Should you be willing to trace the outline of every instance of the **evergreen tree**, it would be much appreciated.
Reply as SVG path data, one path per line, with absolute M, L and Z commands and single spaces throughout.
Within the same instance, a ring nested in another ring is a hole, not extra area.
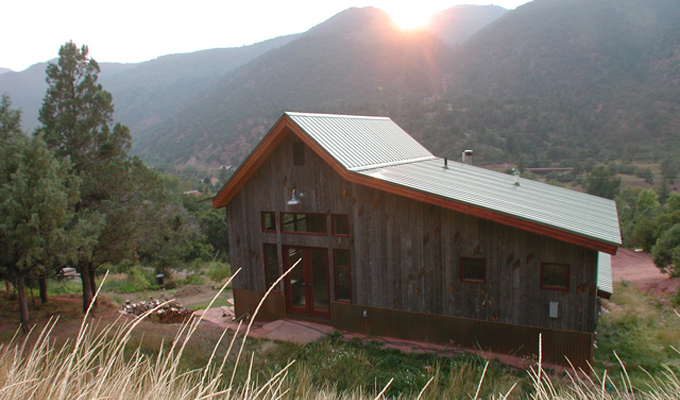
M 599 166 L 594 168 L 584 181 L 583 187 L 586 192 L 590 194 L 609 199 L 614 199 L 619 192 L 621 180 L 621 178 L 615 175 L 608 167 L 603 166 Z
M 95 269 L 108 262 L 116 262 L 133 257 L 136 243 L 149 233 L 149 229 L 160 226 L 164 213 L 164 198 L 162 185 L 157 174 L 149 169 L 139 160 L 128 156 L 131 143 L 129 128 L 117 123 L 112 129 L 114 111 L 111 94 L 103 89 L 98 82 L 99 67 L 95 60 L 88 57 L 88 48 L 84 45 L 80 49 L 71 41 L 60 47 L 58 64 L 49 63 L 46 71 L 48 87 L 39 118 L 42 125 L 39 131 L 43 134 L 48 145 L 60 157 L 68 158 L 72 163 L 73 173 L 82 180 L 81 199 L 74 209 L 80 220 L 90 222 L 82 225 L 87 227 L 90 237 L 97 240 L 93 245 L 80 248 L 80 257 L 76 266 L 81 274 L 83 285 L 83 309 L 88 309 L 95 292 Z
M 10 104 L 8 97 L 3 97 L 0 107 L 0 270 L 5 278 L 14 282 L 18 292 L 21 326 L 24 333 L 29 331 L 29 319 L 25 285 L 25 278 L 40 278 L 54 270 L 55 266 L 68 261 L 74 256 L 73 249 L 82 245 L 83 238 L 79 233 L 79 226 L 74 224 L 73 207 L 79 200 L 79 180 L 69 173 L 69 160 L 58 161 L 39 135 L 32 138 L 25 136 L 20 130 L 20 113 L 9 110 Z

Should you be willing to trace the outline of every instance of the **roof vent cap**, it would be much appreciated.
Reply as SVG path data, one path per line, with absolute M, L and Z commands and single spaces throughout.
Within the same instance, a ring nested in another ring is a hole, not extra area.
M 462 163 L 472 165 L 472 162 L 473 150 L 464 150 L 462 154 Z

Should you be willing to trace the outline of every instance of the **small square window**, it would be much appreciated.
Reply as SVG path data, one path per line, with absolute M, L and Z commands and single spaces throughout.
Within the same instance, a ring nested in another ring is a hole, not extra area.
M 262 230 L 265 232 L 276 232 L 276 223 L 275 212 L 262 212 Z
M 543 263 L 541 265 L 541 289 L 551 290 L 566 291 L 569 291 L 570 270 L 570 266 L 567 264 Z
M 475 283 L 479 283 L 481 284 L 486 283 L 486 260 L 481 258 L 461 258 L 460 271 L 460 278 L 462 282 Z
M 333 236 L 349 236 L 349 219 L 348 215 L 344 214 L 332 214 L 332 228 Z

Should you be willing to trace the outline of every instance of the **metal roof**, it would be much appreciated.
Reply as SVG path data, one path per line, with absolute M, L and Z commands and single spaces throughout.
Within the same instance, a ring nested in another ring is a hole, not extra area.
M 390 119 L 385 117 L 376 117 L 318 114 L 309 114 L 285 112 L 290 118 L 333 157 L 346 169 L 350 171 L 359 171 L 365 169 L 433 159 L 434 155 Z
M 603 252 L 599 252 L 598 265 L 598 271 L 597 286 L 598 290 L 606 293 L 610 295 L 613 294 L 612 266 L 611 261 L 611 255 Z
M 555 186 L 520 178 L 519 185 L 515 185 L 515 176 L 456 162 L 448 162 L 448 168 L 444 168 L 444 159 L 436 158 L 431 160 L 365 170 L 359 173 L 378 179 L 438 196 L 554 228 L 618 246 L 621 242 L 616 205 L 614 201 Z

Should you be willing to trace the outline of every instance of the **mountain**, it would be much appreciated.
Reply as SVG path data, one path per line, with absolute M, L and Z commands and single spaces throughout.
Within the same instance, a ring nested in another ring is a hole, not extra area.
M 316 112 L 363 113 L 382 114 L 399 109 L 402 99 L 427 97 L 440 90 L 441 58 L 449 54 L 449 48 L 427 31 L 412 33 L 401 31 L 384 11 L 372 8 L 354 9 L 343 12 L 307 32 L 286 46 L 270 51 L 252 62 L 236 70 L 195 102 L 189 105 L 171 119 L 148 130 L 140 132 L 135 142 L 136 150 L 149 159 L 173 160 L 177 163 L 190 162 L 192 157 L 206 164 L 233 164 L 243 158 L 284 110 L 300 110 Z
M 439 156 L 457 157 L 462 149 L 475 148 L 475 160 L 482 163 L 511 162 L 533 167 L 558 163 L 568 167 L 595 160 L 645 160 L 653 162 L 680 154 L 680 24 L 680 3 L 676 0 L 536 0 L 509 12 L 498 7 L 456 6 L 435 15 L 426 30 L 401 32 L 384 12 L 374 8 L 348 9 L 304 33 L 237 49 L 223 49 L 165 57 L 147 63 L 119 66 L 119 72 L 100 74 L 101 83 L 114 95 L 116 119 L 132 127 L 134 152 L 153 164 L 177 168 L 187 164 L 214 166 L 239 164 L 283 111 L 388 115 Z M 10 72 L 0 75 L 0 92 L 5 91 L 11 76 L 16 89 L 30 92 L 29 71 L 23 71 L 24 84 L 17 84 L 18 74 Z M 16 106 L 26 99 L 16 95 L 9 91 Z
M 148 62 L 133 64 L 109 63 L 100 63 L 99 80 L 107 91 L 112 93 L 116 112 L 114 119 L 130 127 L 133 134 L 142 127 L 152 125 L 165 113 L 174 113 L 193 98 L 195 94 L 209 87 L 235 68 L 249 62 L 272 49 L 286 44 L 295 39 L 296 35 L 290 35 L 269 40 L 257 44 L 237 48 L 215 49 L 184 54 L 168 55 Z M 38 126 L 38 112 L 47 88 L 45 72 L 48 63 L 38 63 L 21 72 L 8 72 L 0 75 L 0 92 L 9 94 L 14 108 L 19 108 L 23 111 L 22 126 L 25 131 L 31 131 Z
M 501 7 L 492 5 L 486 6 L 457 5 L 433 15 L 426 29 L 446 43 L 453 46 L 462 44 L 476 33 L 482 28 L 490 24 L 507 13 L 509 11 Z
M 6 68 L 4 68 L 0 67 L 0 74 L 4 74 L 5 73 L 10 72 L 13 70 Z
M 467 42 L 456 64 L 459 71 L 449 93 L 453 98 L 463 92 L 472 97 L 476 112 L 484 115 L 484 121 L 476 120 L 475 124 L 484 123 L 484 132 L 479 128 L 468 131 L 499 149 L 536 160 L 575 159 L 582 161 L 588 157 L 621 159 L 661 157 L 670 156 L 680 149 L 677 127 L 680 123 L 679 67 L 680 3 L 674 0 L 569 0 L 535 0 L 507 14 L 482 30 Z

